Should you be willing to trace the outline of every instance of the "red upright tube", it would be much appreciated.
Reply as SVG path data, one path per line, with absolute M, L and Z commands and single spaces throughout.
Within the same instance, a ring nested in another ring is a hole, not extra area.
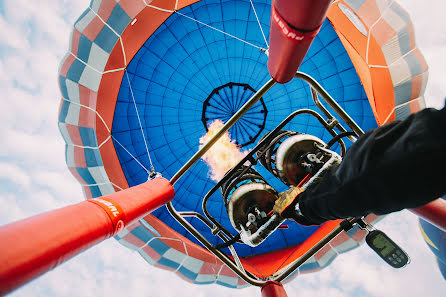
M 409 210 L 411 211 L 419 216 L 428 222 L 439 228 L 445 232 L 446 232 L 446 200 L 439 198 L 423 206 Z
M 286 291 L 285 290 L 283 286 L 280 282 L 272 281 L 267 281 L 263 286 L 261 290 L 262 294 L 262 297 L 287 297 Z
M 128 224 L 154 210 L 173 199 L 175 191 L 169 181 L 163 178 L 157 178 L 143 184 L 103 197 L 89 200 L 32 217 L 0 227 L 0 240 L 2 247 L 0 254 L 0 295 L 5 294 L 28 282 L 90 247 L 112 236 Z
M 273 79 L 280 83 L 286 83 L 292 79 L 303 60 L 313 40 L 325 19 L 331 0 L 273 0 L 272 4 L 271 21 L 269 56 L 267 65 L 270 74 Z

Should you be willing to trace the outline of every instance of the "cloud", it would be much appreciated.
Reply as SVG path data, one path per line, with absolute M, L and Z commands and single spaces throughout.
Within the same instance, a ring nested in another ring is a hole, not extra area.
M 16 184 L 16 186 L 27 188 L 29 188 L 29 187 L 31 183 L 31 179 L 29 175 L 21 168 L 18 166 L 14 164 L 4 162 L 0 162 L 0 168 L 3 168 L 0 172 L 0 179 L 6 179 Z
M 46 1 L 6 0 L 1 3 L 0 18 L 0 136 L 2 143 L 0 150 L 0 223 L 2 224 L 83 200 L 81 188 L 67 170 L 64 161 L 64 144 L 57 128 L 57 114 L 60 96 L 57 81 L 59 62 L 67 49 L 72 24 L 89 4 L 89 0 L 75 1 Z M 367 297 L 420 296 L 441 297 L 446 290 L 445 283 L 438 270 L 434 258 L 423 241 L 418 229 L 416 217 L 405 211 L 390 216 L 378 225 L 406 249 L 412 258 L 412 263 L 402 270 L 389 269 L 368 247 L 363 246 L 347 254 L 340 255 L 328 268 L 317 273 L 300 276 L 285 286 L 289 296 L 362 296 Z M 173 274 L 150 266 L 135 252 L 123 247 L 111 238 L 78 256 L 13 293 L 12 296 L 179 296 L 260 296 L 260 289 L 252 287 L 240 290 L 233 290 L 216 285 L 200 286 L 189 284 Z M 444 1 L 432 0 L 429 4 L 416 0 L 399 1 L 409 12 L 414 22 L 418 43 L 430 66 L 430 78 L 425 97 L 430 105 L 440 107 L 446 94 L 446 86 L 443 81 L 446 66 L 444 56 L 446 45 L 446 19 L 443 15 L 445 6 Z
M 402 0 L 398 1 L 409 13 L 414 25 L 417 45 L 421 50 L 429 65 L 429 79 L 425 95 L 426 101 L 429 106 L 439 108 L 443 106 L 446 95 L 446 88 L 444 82 L 444 75 L 446 67 L 446 61 L 444 58 L 444 54 L 446 47 L 446 31 L 443 29 L 446 24 L 443 11 L 445 7 L 444 1 L 440 0 L 435 0 L 429 1 L 428 6 L 421 1 L 411 0 Z

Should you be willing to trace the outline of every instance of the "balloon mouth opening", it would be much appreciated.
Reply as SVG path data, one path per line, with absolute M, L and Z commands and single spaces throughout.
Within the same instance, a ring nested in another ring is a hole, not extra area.
M 225 123 L 256 93 L 256 90 L 247 84 L 230 82 L 214 89 L 203 103 L 202 114 L 202 122 L 207 132 L 210 124 L 216 120 L 220 120 Z M 247 113 L 238 121 L 234 125 L 229 131 L 231 138 L 235 140 L 235 144 L 240 147 L 244 147 L 254 143 L 265 127 L 266 120 L 268 111 L 262 97 Z

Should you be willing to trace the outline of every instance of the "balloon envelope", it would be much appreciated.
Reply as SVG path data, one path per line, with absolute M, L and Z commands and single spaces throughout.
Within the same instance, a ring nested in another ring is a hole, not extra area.
M 266 65 L 271 5 L 269 1 L 210 1 L 134 1 L 94 0 L 74 25 L 69 52 L 62 61 L 59 79 L 62 96 L 59 126 L 66 143 L 67 166 L 82 185 L 86 198 L 97 197 L 147 181 L 152 166 L 166 178 L 170 178 L 198 150 L 199 138 L 206 133 L 206 126 L 214 119 L 226 121 L 270 78 Z M 413 28 L 407 15 L 394 1 L 338 1 L 331 7 L 329 14 L 299 70 L 314 77 L 364 130 L 407 115 L 424 107 L 423 93 L 427 78 L 427 66 L 414 41 Z M 246 284 L 207 251 L 170 216 L 164 207 L 123 230 L 115 237 L 124 245 L 138 251 L 148 263 L 173 271 L 187 280 L 196 283 L 217 283 L 231 287 L 240 287 Z M 260 137 L 271 130 L 293 111 L 302 108 L 316 109 L 308 85 L 296 79 L 285 85 L 275 85 L 229 132 L 242 149 L 251 149 Z M 290 222 L 288 229 L 279 229 L 257 248 L 235 243 L 235 247 L 247 270 L 259 277 L 266 277 L 283 268 L 336 226 L 339 222 L 331 222 L 319 227 L 304 227 Z M 202 213 L 201 204 L 203 197 L 216 184 L 209 177 L 207 164 L 198 161 L 175 185 L 176 194 L 173 204 L 176 209 Z M 328 265 L 339 252 L 347 251 L 361 243 L 366 232 L 355 229 L 338 236 L 334 242 L 304 264 L 299 272 L 316 271 Z M 313 119 L 303 116 L 295 119 L 286 129 L 314 135 L 327 141 L 331 136 Z M 220 193 L 215 193 L 209 201 L 209 212 L 225 227 L 236 234 L 229 222 Z M 213 244 L 221 243 L 201 221 L 194 218 L 187 220 Z M 280 192 L 286 187 L 257 165 L 256 169 Z

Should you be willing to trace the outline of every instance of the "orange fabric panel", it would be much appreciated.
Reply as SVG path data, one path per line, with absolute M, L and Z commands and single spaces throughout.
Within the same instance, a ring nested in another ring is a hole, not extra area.
M 385 120 L 394 107 L 394 92 L 393 85 L 389 70 L 385 68 L 370 67 L 370 65 L 388 66 L 381 48 L 375 37 L 375 29 L 371 31 L 372 35 L 366 37 L 354 26 L 337 5 L 333 5 L 329 11 L 328 17 L 345 48 L 358 74 L 368 98 L 378 124 L 379 126 Z M 373 1 L 368 1 L 363 5 L 367 5 L 374 12 L 366 22 L 357 14 L 358 18 L 366 25 L 380 17 L 375 14 L 380 12 Z M 380 37 L 382 41 L 389 38 L 391 33 L 393 37 L 395 33 L 392 29 L 392 32 L 388 32 L 386 36 Z M 345 2 L 341 1 L 342 4 L 348 6 Z
M 395 106 L 394 93 L 394 89 L 390 73 L 387 68 L 372 68 L 370 69 L 373 82 L 373 88 L 374 94 L 377 113 L 376 118 L 378 125 L 382 125 L 387 118 L 392 112 Z M 395 118 L 394 114 L 387 120 L 392 122 Z
M 97 114 L 96 117 L 96 136 L 99 144 L 103 143 L 110 135 L 108 129 L 111 129 L 116 102 L 116 99 L 120 88 L 111 88 L 112 85 L 120 85 L 125 71 L 120 71 L 118 72 L 112 72 L 103 75 L 98 92 L 97 101 L 97 111 L 98 113 L 106 123 L 107 128 Z M 128 184 L 123 172 L 113 143 L 111 139 L 110 139 L 105 143 L 99 149 L 105 170 L 111 182 L 122 188 L 128 188 Z
M 348 35 L 348 40 L 352 48 L 365 60 L 366 55 L 367 51 L 367 37 L 362 34 L 352 23 L 346 16 L 342 11 L 337 4 L 334 5 L 332 5 L 327 15 L 335 30 L 338 34 L 338 36 L 340 32 L 343 35 Z M 348 7 L 349 7 L 345 2 L 341 1 L 341 3 Z
M 378 43 L 376 39 L 374 34 L 373 33 L 370 37 L 369 44 L 368 55 L 368 59 L 367 61 L 369 65 L 374 65 L 387 66 L 387 62 L 381 47 Z
M 369 67 L 366 62 L 340 32 L 337 32 L 339 37 L 345 48 L 354 66 L 363 86 L 375 117 L 376 118 L 377 113 L 375 100 L 373 92 L 373 87 L 372 80 Z

